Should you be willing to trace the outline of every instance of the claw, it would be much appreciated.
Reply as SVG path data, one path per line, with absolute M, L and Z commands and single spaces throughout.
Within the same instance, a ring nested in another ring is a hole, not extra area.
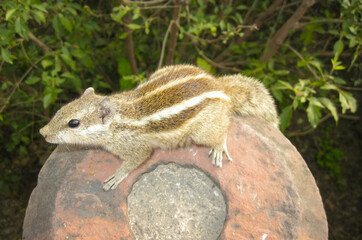
M 215 158 L 213 154 L 214 153 L 214 149 L 212 147 L 209 152 L 208 156 L 211 157 L 211 155 L 213 155 L 212 160 L 212 165 L 215 165 Z
M 210 157 L 212 154 L 214 150 L 215 149 L 211 148 L 208 155 Z
M 224 143 L 224 148 L 223 152 L 224 152 L 226 156 L 229 161 L 232 161 L 232 159 L 228 152 L 227 148 L 226 139 L 226 137 Z
M 116 173 L 108 178 L 103 182 L 107 183 L 103 186 L 103 188 L 105 191 L 112 190 L 116 189 L 119 184 L 126 178 L 128 174 L 127 174 L 120 172 L 117 171 Z
M 107 183 L 108 182 L 116 176 L 112 175 L 111 176 L 107 178 L 104 182 Z

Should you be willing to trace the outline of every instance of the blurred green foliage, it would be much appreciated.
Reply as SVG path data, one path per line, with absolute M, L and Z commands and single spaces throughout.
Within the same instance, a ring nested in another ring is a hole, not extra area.
M 333 138 L 330 133 L 331 127 L 330 125 L 322 129 L 319 141 L 318 142 L 318 146 L 319 150 L 317 156 L 317 163 L 329 171 L 329 175 L 336 179 L 339 186 L 343 186 L 341 175 L 341 170 L 340 165 L 344 155 L 343 151 L 339 148 L 339 144 Z
M 266 60 L 262 57 L 268 49 L 267 45 L 299 7 L 298 2 L 271 6 L 278 1 L 255 1 L 251 6 L 249 1 L 186 0 L 164 1 L 98 1 L 10 0 L 0 2 L 0 101 L 1 151 L 4 156 L 0 163 L 0 169 L 10 169 L 12 165 L 28 165 L 46 149 L 34 144 L 39 138 L 38 130 L 61 105 L 76 97 L 87 87 L 92 86 L 99 92 L 108 93 L 132 88 L 160 66 L 175 63 L 193 63 L 214 74 L 240 73 L 260 79 L 272 92 L 277 101 L 280 112 L 281 128 L 284 132 L 294 119 L 293 114 L 296 110 L 305 112 L 304 126 L 316 127 L 323 117 L 332 116 L 337 123 L 341 113 L 356 112 L 356 100 L 350 90 L 360 85 L 361 64 L 358 60 L 361 46 L 361 0 L 321 1 L 310 7 L 299 21 L 295 23 L 273 56 Z M 0 188 L 5 188 L 4 182 L 18 180 L 7 173 L 0 173 Z

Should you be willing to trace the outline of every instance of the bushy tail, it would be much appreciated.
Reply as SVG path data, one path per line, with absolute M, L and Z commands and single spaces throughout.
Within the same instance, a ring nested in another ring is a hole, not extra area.
M 239 74 L 233 75 L 228 75 L 218 78 L 218 80 L 224 83 L 226 93 L 228 94 L 232 101 L 234 114 L 244 116 L 248 115 L 262 118 L 271 123 L 278 128 L 279 121 L 274 101 L 269 92 L 262 83 L 257 80 L 253 78 L 243 76 Z

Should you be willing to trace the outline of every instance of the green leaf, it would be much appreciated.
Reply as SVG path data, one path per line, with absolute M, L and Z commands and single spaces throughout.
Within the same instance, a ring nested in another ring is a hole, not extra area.
M 293 109 L 296 110 L 300 104 L 300 102 L 297 97 L 294 97 L 292 104 Z
M 8 88 L 8 86 L 7 82 L 3 82 L 1 86 L 1 90 L 4 91 Z
M 4 61 L 11 64 L 13 63 L 10 51 L 9 50 L 5 48 L 1 48 L 1 56 Z
M 34 16 L 34 17 L 38 24 L 43 23 L 47 22 L 46 21 L 46 20 L 45 16 L 43 12 L 38 10 L 33 10 L 32 12 Z
M 123 21 L 123 16 L 127 14 L 130 10 L 131 9 L 127 6 L 128 7 L 122 6 L 117 7 L 113 8 L 114 13 L 110 13 L 112 14 L 110 15 L 113 20 L 119 23 L 122 23 Z
M 28 77 L 25 81 L 26 84 L 31 85 L 32 85 L 40 81 L 41 79 L 40 77 L 36 76 L 32 76 Z
M 134 9 L 134 10 L 132 14 L 132 20 L 137 20 L 140 16 L 140 10 L 141 9 L 138 8 Z
M 60 21 L 64 28 L 70 32 L 72 32 L 73 26 L 70 20 L 62 15 L 63 14 L 59 14 L 59 17 Z
M 55 65 L 53 71 L 51 72 L 52 76 L 54 76 L 58 74 L 61 70 L 61 62 L 58 55 L 56 55 L 55 58 Z
M 135 24 L 131 23 L 133 24 L 128 24 L 127 27 L 132 30 L 137 30 L 141 28 L 141 26 L 137 24 Z
M 351 93 L 350 93 L 340 90 L 339 93 L 339 98 L 342 108 L 342 113 L 345 113 L 346 111 L 346 110 L 350 109 L 351 112 L 356 112 L 357 105 L 356 100 Z
M 342 52 L 344 48 L 344 45 L 342 40 L 341 39 L 337 41 L 336 41 L 334 45 L 333 51 L 335 56 L 337 56 L 338 57 Z
M 58 96 L 58 94 L 62 92 L 63 91 L 59 88 L 53 87 L 55 86 L 49 86 L 49 85 L 45 88 L 43 100 L 43 104 L 44 108 L 46 108 L 50 106 L 50 104 L 54 103 L 56 100 Z
M 77 9 L 73 8 L 77 6 L 75 5 L 67 7 L 66 8 L 67 12 L 71 13 L 73 16 L 77 16 L 78 15 L 76 10 Z
M 306 111 L 307 111 L 308 120 L 314 129 L 318 124 L 321 117 L 321 108 L 311 102 L 309 102 L 309 104 Z
M 100 31 L 101 29 L 101 27 L 94 21 L 88 20 L 90 21 L 86 21 L 84 24 L 85 28 L 89 31 Z
M 290 71 L 288 70 L 277 70 L 272 72 L 274 73 L 274 74 L 278 76 L 285 76 L 290 74 Z
M 320 72 L 322 72 L 321 67 L 322 69 L 322 65 L 320 61 L 314 60 L 310 60 L 312 61 L 307 62 L 317 68 Z
M 236 10 L 244 10 L 250 8 L 248 6 L 244 5 L 238 5 L 236 8 Z
M 22 142 L 26 144 L 29 144 L 30 140 L 29 141 L 29 137 L 26 136 L 22 136 L 21 139 Z
M 339 58 L 335 56 L 335 58 L 331 59 L 332 65 L 333 70 L 342 70 L 346 68 L 340 64 L 342 64 L 342 62 L 337 60 Z
M 66 79 L 58 77 L 59 76 L 57 76 L 53 78 L 53 82 L 54 82 L 56 86 L 59 86 L 66 81 Z M 56 88 L 55 90 L 57 90 Z
M 7 11 L 5 16 L 5 20 L 8 21 L 12 18 L 16 10 L 17 9 L 11 9 Z
M 52 77 L 50 76 L 48 71 L 43 71 L 42 73 L 41 80 L 42 78 L 42 82 L 45 86 L 49 86 L 53 85 Z
M 72 48 L 71 51 L 71 55 L 76 58 L 77 58 L 76 61 L 81 63 L 86 68 L 90 69 L 94 69 L 94 62 L 90 55 L 89 56 L 89 52 L 85 51 L 82 49 L 76 48 Z
M 61 26 L 60 21 L 58 16 L 55 16 L 52 21 L 52 25 L 56 33 L 59 34 L 60 32 L 61 27 L 59 26 Z
M 285 89 L 294 90 L 294 89 L 290 83 L 284 81 L 278 80 L 276 84 L 274 84 L 273 88 L 278 89 Z
M 123 90 L 128 90 L 132 88 L 135 84 L 134 80 L 133 78 L 129 78 L 129 76 L 134 76 L 131 74 L 133 74 L 131 66 L 129 62 L 126 58 L 121 57 L 121 58 L 118 59 L 118 72 L 121 77 L 120 80 L 120 89 Z
M 77 58 L 77 59 L 88 58 L 89 58 L 89 57 L 83 49 L 77 48 L 72 48 L 71 51 L 71 55 Z
M 357 47 L 353 55 L 353 58 L 348 69 L 348 71 L 350 71 L 352 67 L 357 59 L 357 58 L 359 55 L 359 47 Z
M 197 66 L 204 70 L 208 72 L 211 72 L 212 67 L 211 66 L 208 62 L 203 59 L 199 57 L 197 57 Z
M 126 76 L 131 75 L 133 74 L 131 66 L 129 62 L 126 58 L 121 57 L 121 58 L 118 59 L 118 73 L 122 76 Z
M 332 29 L 328 31 L 329 33 L 336 36 L 340 34 L 338 30 L 334 29 Z
M 76 90 L 80 90 L 82 87 L 82 82 L 78 75 L 68 72 L 64 73 L 61 76 L 71 81 L 72 85 L 75 89 Z
M 292 117 L 292 112 L 293 114 L 292 107 L 293 106 L 286 106 L 282 111 L 282 112 L 279 117 L 280 119 L 280 127 L 281 131 L 284 131 L 290 124 Z
M 346 68 L 347 67 L 345 67 L 341 65 L 333 67 L 334 70 L 342 70 Z
M 303 67 L 307 65 L 308 62 L 304 60 L 299 60 L 297 63 L 297 67 L 300 68 L 298 67 Z
M 49 59 L 45 59 L 41 61 L 41 64 L 44 69 L 46 69 L 48 67 L 53 65 L 53 61 Z
M 150 23 L 147 19 L 147 21 L 145 21 L 145 33 L 147 36 L 150 32 L 150 28 L 149 27 Z
M 268 63 L 267 65 L 269 70 L 272 71 L 274 71 L 274 61 L 272 58 Z
M 337 84 L 341 85 L 345 85 L 347 82 L 343 79 L 339 77 L 334 77 L 333 82 L 335 82 Z
M 136 83 L 141 83 L 146 81 L 145 74 L 144 72 L 138 75 L 133 75 L 123 76 L 120 82 L 121 90 L 127 90 L 133 88 Z
M 334 104 L 330 99 L 322 97 L 318 98 L 318 99 L 331 113 L 336 122 L 338 122 L 338 115 L 337 110 Z
M 45 7 L 44 5 L 46 4 L 32 4 L 31 7 L 43 12 L 46 13 L 48 12 Z
M 29 37 L 28 32 L 29 32 L 27 24 L 21 17 L 18 17 L 15 22 L 15 29 L 16 33 L 17 33 L 22 37 L 27 40 L 29 39 Z
M 312 97 L 309 99 L 310 103 L 308 104 L 311 104 L 315 106 L 317 106 L 321 108 L 324 108 L 323 104 L 320 102 L 318 98 Z
M 119 39 L 123 40 L 127 38 L 128 34 L 129 33 L 126 32 L 122 33 L 119 37 Z
M 279 90 L 274 88 L 273 86 L 271 89 L 272 94 L 274 97 L 275 98 L 280 102 L 284 101 L 283 100 L 283 96 L 282 91 Z
M 74 72 L 76 69 L 76 63 L 72 58 L 70 55 L 66 54 L 60 54 L 61 57 L 66 64 L 71 67 L 71 68 Z
M 28 154 L 27 148 L 23 145 L 21 145 L 19 149 L 19 152 L 22 156 L 23 154 L 23 156 Z
M 50 93 L 46 94 L 43 98 L 43 106 L 45 109 L 49 107 L 52 102 L 52 95 L 53 94 Z
M 320 87 L 320 89 L 325 90 L 338 90 L 337 86 L 333 84 L 329 83 L 328 83 L 324 84 L 324 85 Z

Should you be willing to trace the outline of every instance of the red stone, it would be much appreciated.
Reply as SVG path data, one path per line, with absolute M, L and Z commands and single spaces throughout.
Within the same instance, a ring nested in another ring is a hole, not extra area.
M 153 169 L 159 164 L 171 162 L 175 162 L 181 165 L 193 166 L 207 173 L 220 187 L 227 201 L 228 213 L 220 239 L 230 240 L 251 239 L 263 239 L 267 240 L 280 239 L 316 239 L 320 240 L 328 239 L 327 221 L 318 188 L 305 162 L 291 143 L 285 138 L 281 132 L 262 121 L 254 118 L 235 118 L 229 130 L 228 139 L 228 150 L 234 161 L 229 163 L 225 158 L 221 169 L 212 166 L 208 153 L 209 148 L 194 146 L 170 151 L 157 149 L 151 157 L 120 184 L 116 190 L 105 192 L 102 188 L 103 181 L 112 174 L 123 163 L 115 156 L 102 150 L 59 147 L 52 153 L 40 172 L 38 183 L 30 198 L 23 226 L 23 239 L 30 239 L 127 239 L 132 239 L 133 235 L 129 230 L 127 214 L 127 197 L 134 183 L 140 175 Z

